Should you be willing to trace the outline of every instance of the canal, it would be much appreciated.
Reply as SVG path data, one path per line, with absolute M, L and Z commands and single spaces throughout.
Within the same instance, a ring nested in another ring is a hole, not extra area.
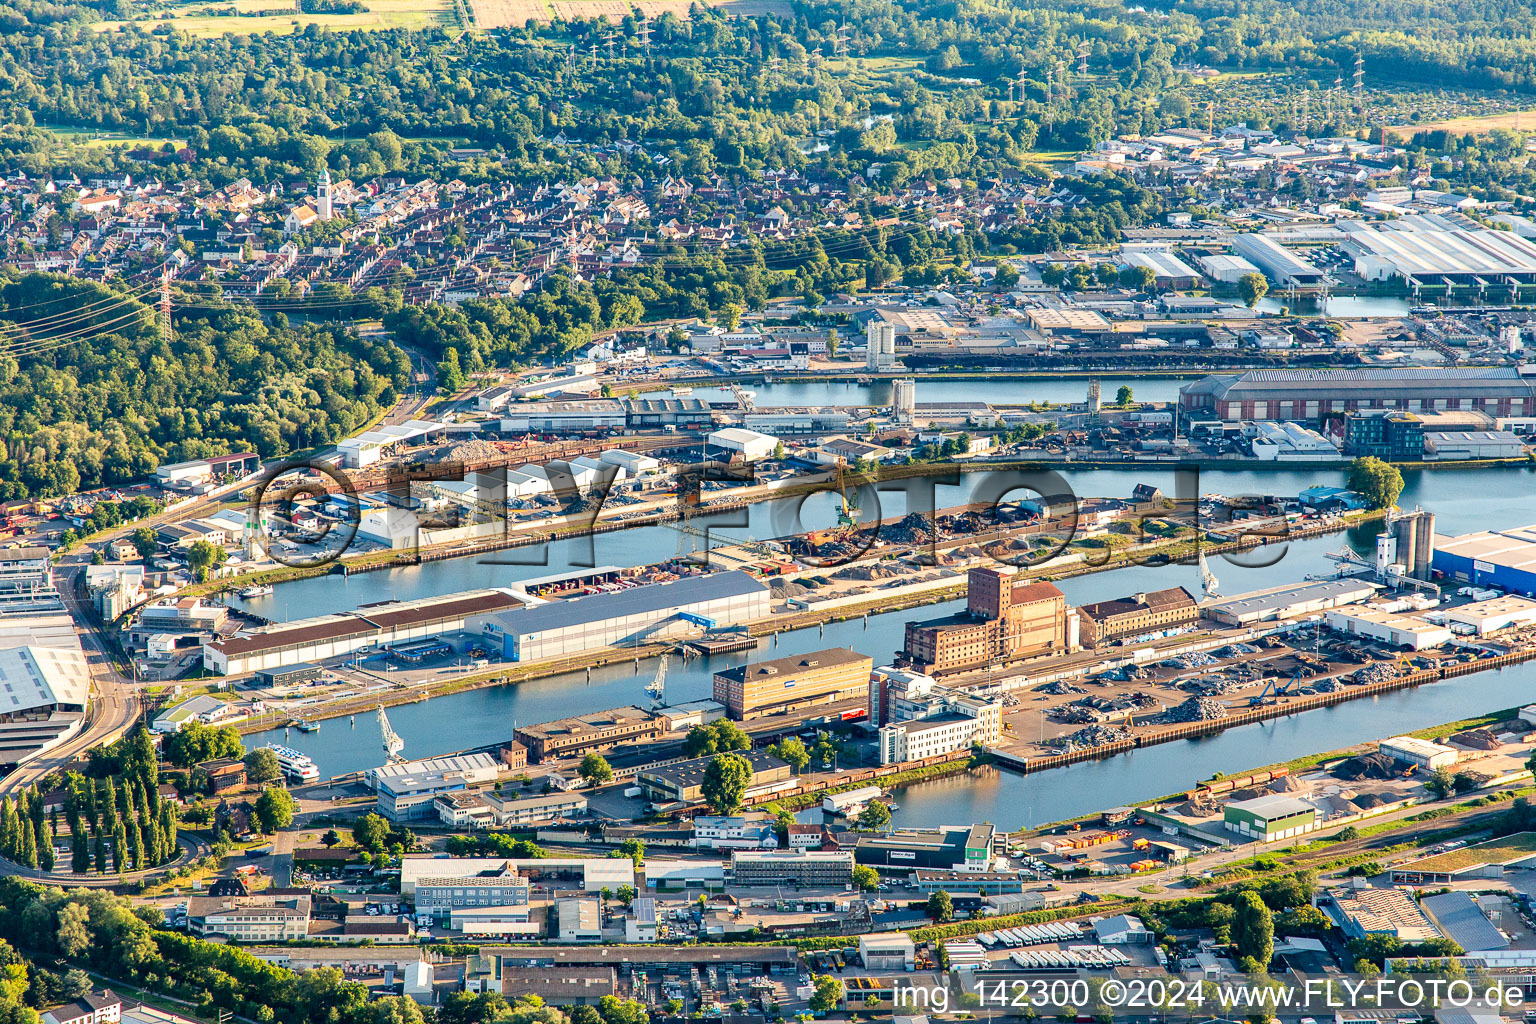
M 322 576 L 278 585 L 273 595 L 247 600 L 229 597 L 230 604 L 280 622 L 353 609 L 360 605 L 392 598 L 407 600 L 479 588 L 507 586 L 519 581 L 593 565 L 631 566 L 664 561 L 678 552 L 680 537 L 691 551 L 695 541 L 666 526 L 649 526 L 544 544 L 348 576 Z M 1536 495 L 1536 469 L 1428 470 L 1405 472 L 1405 487 L 1399 502 L 1404 507 L 1421 505 L 1436 512 L 1438 532 L 1450 534 L 1527 524 L 1536 518 L 1531 499 Z M 776 537 L 835 524 L 837 508 L 830 495 L 819 494 L 803 501 L 763 502 L 726 515 L 691 521 L 697 526 L 710 525 L 718 543 Z M 1339 467 L 1298 468 L 1265 469 L 1208 469 L 1200 473 L 1196 492 L 1236 495 L 1293 494 L 1315 484 L 1343 484 Z M 1137 482 L 1154 484 L 1170 495 L 1177 493 L 1176 470 L 1162 465 L 1140 465 L 1117 469 L 1061 469 L 1058 476 L 1080 497 L 1126 497 Z M 892 490 L 863 495 L 861 515 L 868 519 L 898 517 L 925 500 L 915 491 Z M 936 487 L 933 503 L 940 507 L 957 505 L 994 486 L 989 472 L 961 475 L 959 486 Z
M 389 709 L 390 722 L 406 742 L 406 756 L 422 757 L 510 740 L 516 725 L 537 723 L 604 708 L 648 703 L 644 690 L 655 670 L 655 660 L 643 660 L 637 669 L 631 664 L 593 668 L 590 680 L 581 672 L 458 693 Z M 666 684 L 666 699 L 670 704 L 711 697 L 713 673 L 754 658 L 780 657 L 834 647 L 849 647 L 873 656 L 879 665 L 902 647 L 905 622 L 911 619 L 938 617 L 960 610 L 965 602 L 958 600 L 925 607 L 787 632 L 763 641 L 757 651 L 671 661 Z M 363 770 L 382 762 L 381 734 L 373 716 L 362 715 L 352 722 L 345 718 L 326 720 L 316 733 L 277 729 L 247 737 L 247 746 L 280 741 L 312 755 L 326 776 Z M 1346 539 L 1338 535 L 1292 544 L 1276 564 L 1244 567 L 1218 559 L 1211 564 L 1227 594 L 1279 584 L 1332 566 L 1325 553 L 1338 548 Z M 1199 593 L 1199 574 L 1193 566 L 1136 567 L 1064 579 L 1058 583 L 1072 605 L 1109 599 L 1128 593 L 1183 585 Z M 1353 539 L 1363 550 L 1369 542 L 1369 529 Z M 1279 555 L 1278 549 L 1259 553 L 1261 562 Z
M 1366 699 L 1030 777 L 993 769 L 912 786 L 897 794 L 896 823 L 917 826 L 986 820 L 1013 829 L 1177 791 L 1217 771 L 1232 772 L 1532 700 L 1536 662 Z M 469 691 L 390 709 L 390 719 L 412 758 L 507 741 L 516 726 L 614 706 L 644 704 L 654 662 L 618 665 L 516 684 Z M 631 565 L 663 559 L 676 551 L 677 533 L 653 527 L 585 539 L 557 542 L 533 564 L 507 565 L 470 557 L 348 578 L 328 577 L 282 585 L 263 614 L 288 618 L 339 610 L 388 596 L 411 597 L 496 585 L 590 563 Z M 1532 520 L 1533 471 L 1427 471 L 1408 473 L 1400 505 L 1421 505 L 1438 513 L 1438 531 L 1449 534 L 1522 525 Z M 1369 525 L 1340 534 L 1262 550 L 1243 559 L 1264 564 L 1245 567 L 1219 557 L 1211 565 L 1228 595 L 1292 581 L 1332 567 L 1326 555 L 1344 544 L 1369 552 L 1375 528 Z M 882 661 L 900 648 L 906 620 L 947 615 L 963 606 L 958 601 L 796 631 L 765 642 L 752 657 L 774 657 L 837 646 L 853 647 Z M 281 741 L 309 753 L 327 776 L 361 770 L 383 761 L 380 732 L 371 715 L 332 720 L 312 735 L 276 730 L 247 737 L 248 746 Z M 1064 580 L 1059 584 L 1073 605 L 1179 584 L 1199 592 L 1198 573 L 1190 566 L 1126 568 Z M 1203 473 L 1199 490 L 1238 494 L 1293 493 L 1312 484 L 1339 482 L 1337 468 Z M 1174 489 L 1173 471 L 1159 467 L 1079 471 L 1068 478 L 1081 495 L 1125 495 L 1137 481 Z M 666 697 L 673 703 L 710 697 L 712 673 L 744 661 L 746 653 L 672 663 Z M 738 536 L 772 536 L 773 510 L 754 505 L 751 525 L 731 532 Z M 826 502 L 803 513 L 811 525 L 830 521 L 833 508 Z M 941 490 L 939 504 L 955 504 L 968 493 L 957 488 L 952 499 Z M 510 555 L 527 560 L 529 549 Z

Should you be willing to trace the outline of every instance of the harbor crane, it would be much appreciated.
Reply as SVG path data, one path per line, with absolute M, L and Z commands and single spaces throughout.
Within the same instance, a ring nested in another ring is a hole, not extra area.
M 655 676 L 653 680 L 646 688 L 645 692 L 653 699 L 655 706 L 659 706 L 663 704 L 665 688 L 665 680 L 669 664 L 669 654 L 664 652 L 660 657 Z
M 399 763 L 405 760 L 402 754 L 404 746 L 404 740 L 393 729 L 386 713 L 384 705 L 380 704 L 377 710 L 377 719 L 381 729 L 383 740 L 383 746 L 390 764 Z
M 1249 706 L 1261 706 L 1269 702 L 1270 698 L 1279 699 L 1288 696 L 1291 690 L 1300 679 L 1302 674 L 1299 669 L 1289 680 L 1282 684 L 1278 684 L 1274 678 L 1269 680 L 1263 690 L 1256 696 L 1249 698 Z
M 1198 562 L 1204 597 L 1208 599 L 1218 596 L 1219 581 L 1210 568 L 1207 562 L 1203 546 L 1199 549 Z

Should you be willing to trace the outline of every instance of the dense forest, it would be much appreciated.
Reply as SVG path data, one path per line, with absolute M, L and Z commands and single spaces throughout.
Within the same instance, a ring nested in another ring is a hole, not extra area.
M 608 56 L 606 23 L 593 21 L 458 35 L 445 31 L 336 32 L 310 26 L 291 35 L 191 37 L 167 22 L 137 21 L 103 33 L 94 23 L 122 14 L 120 0 L 9 0 L 0 20 L 0 161 L 31 173 L 135 167 L 173 178 L 193 175 L 220 183 L 245 174 L 258 181 L 314 173 L 323 165 L 355 178 L 393 171 L 448 177 L 543 180 L 599 173 L 745 174 L 812 163 L 843 173 L 882 161 L 887 180 L 932 173 L 966 175 L 1026 166 L 1033 153 L 1081 148 L 1119 131 L 1144 131 L 1198 119 L 1184 62 L 1287 73 L 1297 89 L 1326 89 L 1363 55 L 1373 84 L 1418 83 L 1440 88 L 1536 90 L 1536 15 L 1521 4 L 1402 0 L 1368 3 L 1184 0 L 1150 11 L 1105 0 L 927 4 L 856 0 L 846 5 L 804 0 L 783 15 L 733 19 L 699 9 L 691 20 L 662 16 L 643 50 L 632 17 L 617 27 L 622 56 Z M 183 141 L 128 149 L 77 146 L 37 127 L 120 131 Z M 1342 106 L 1328 130 L 1361 130 L 1370 119 Z M 807 157 L 803 141 L 829 130 L 839 144 Z M 488 156 L 449 156 L 459 143 L 488 149 Z M 899 61 L 882 69 L 837 53 Z M 626 152 L 610 147 L 622 139 L 639 145 Z
M 266 458 L 332 442 L 356 430 L 393 403 L 410 376 L 408 357 L 392 344 L 361 338 L 349 326 L 288 323 L 280 314 L 267 323 L 252 310 L 205 301 L 178 308 L 172 342 L 163 340 L 152 310 L 129 290 L 55 275 L 12 275 L 0 281 L 0 436 L 0 499 L 53 495 L 140 478 L 161 464 L 251 448 Z

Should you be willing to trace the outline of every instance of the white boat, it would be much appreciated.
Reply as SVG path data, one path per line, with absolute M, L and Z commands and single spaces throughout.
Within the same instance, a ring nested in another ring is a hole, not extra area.
M 243 599 L 249 599 L 273 595 L 275 591 L 274 587 L 270 585 L 255 585 L 239 591 L 239 596 Z
M 319 780 L 320 774 L 313 760 L 308 756 L 296 750 L 274 743 L 269 743 L 265 747 L 273 751 L 285 776 L 294 781 L 302 783 L 312 783 Z

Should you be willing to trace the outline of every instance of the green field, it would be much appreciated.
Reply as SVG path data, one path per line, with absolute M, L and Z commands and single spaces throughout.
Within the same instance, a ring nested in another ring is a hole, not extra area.
M 124 133 L 99 131 L 70 127 L 45 126 L 48 131 L 70 142 L 96 147 L 134 146 L 149 145 L 157 148 L 169 143 L 178 147 L 184 145 L 184 141 L 163 136 L 147 136 Z

